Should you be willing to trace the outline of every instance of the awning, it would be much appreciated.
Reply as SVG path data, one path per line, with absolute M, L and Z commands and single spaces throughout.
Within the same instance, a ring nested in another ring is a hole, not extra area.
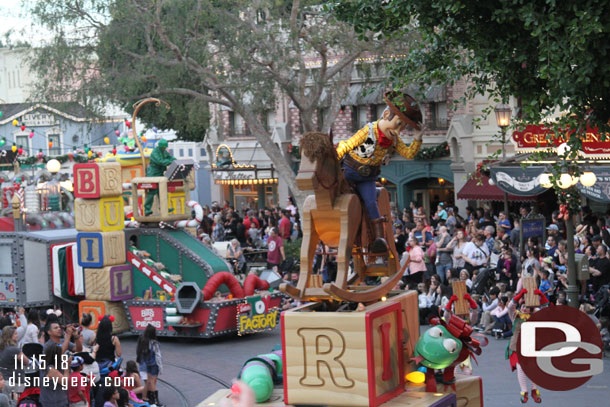
M 489 185 L 489 178 L 481 174 L 479 177 L 469 179 L 458 193 L 457 196 L 458 199 L 471 200 L 498 201 L 504 201 L 504 195 L 503 191 L 495 185 Z M 519 196 L 511 194 L 508 194 L 508 201 L 536 201 L 536 196 Z
M 594 201 L 603 203 L 610 204 L 610 168 L 608 167 L 601 166 L 591 168 L 591 171 L 595 174 L 597 179 L 595 184 L 591 187 L 586 187 L 579 183 L 578 182 L 577 187 L 580 191 L 582 195 Z

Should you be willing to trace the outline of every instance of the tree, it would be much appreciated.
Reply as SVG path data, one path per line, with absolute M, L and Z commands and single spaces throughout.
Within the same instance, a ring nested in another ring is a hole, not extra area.
M 170 97 L 177 101 L 184 115 L 173 119 L 173 127 L 196 114 L 204 115 L 207 103 L 225 106 L 239 113 L 299 202 L 305 199 L 296 186 L 295 176 L 282 151 L 274 142 L 264 123 L 265 112 L 274 108 L 278 94 L 285 94 L 299 110 L 304 131 L 318 130 L 327 131 L 337 115 L 348 88 L 356 59 L 370 50 L 383 55 L 386 40 L 360 41 L 349 25 L 338 21 L 322 11 L 322 1 L 278 0 L 49 0 L 36 2 L 32 10 L 37 22 L 53 32 L 55 36 L 48 45 L 38 50 L 34 64 L 43 79 L 42 88 L 47 98 L 78 100 L 89 105 L 102 106 L 109 101 L 121 102 L 124 107 L 145 96 Z M 329 106 L 321 123 L 317 123 L 318 112 L 322 106 Z M 143 117 L 155 123 L 154 112 Z M 172 110 L 163 114 L 173 115 Z

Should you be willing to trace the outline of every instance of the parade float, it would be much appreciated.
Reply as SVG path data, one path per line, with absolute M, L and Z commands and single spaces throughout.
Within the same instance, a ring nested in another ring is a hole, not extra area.
M 412 97 L 391 91 L 385 99 L 390 111 L 401 118 L 401 124 L 387 111 L 378 122 L 369 124 L 350 139 L 334 146 L 331 135 L 313 132 L 304 134 L 300 142 L 301 160 L 297 183 L 300 189 L 314 192 L 306 198 L 302 211 L 303 236 L 298 286 L 282 284 L 280 290 L 306 304 L 281 313 L 282 353 L 282 388 L 275 388 L 269 396 L 269 383 L 280 366 L 268 357 L 262 358 L 271 373 L 262 370 L 255 381 L 248 377 L 243 381 L 253 387 L 256 401 L 262 406 L 311 405 L 346 406 L 483 406 L 481 377 L 454 375 L 456 366 L 480 351 L 480 344 L 470 336 L 472 329 L 460 315 L 468 312 L 468 297 L 464 295 L 455 300 L 455 313 L 448 322 L 441 320 L 420 338 L 417 292 L 399 290 L 397 286 L 409 262 L 400 265 L 390 223 L 390 203 L 388 191 L 379 186 L 366 198 L 375 200 L 379 212 L 370 211 L 370 202 L 355 191 L 354 184 L 346 182 L 346 164 L 361 175 L 358 179 L 375 184 L 377 167 L 392 142 L 377 150 L 384 136 L 377 133 L 384 124 L 387 134 L 399 134 L 405 122 L 417 130 L 421 121 L 421 112 Z M 337 273 L 333 282 L 322 282 L 322 276 L 313 270 L 313 257 L 324 246 L 331 248 L 337 263 Z M 225 398 L 239 398 L 242 390 L 238 385 L 230 390 L 219 390 L 201 403 L 200 407 L 221 404 Z M 368 155 L 368 161 L 361 156 L 354 158 L 351 164 L 338 160 L 342 147 Z M 415 155 L 418 146 L 413 150 L 403 144 L 401 155 Z
M 206 338 L 234 333 L 243 334 L 273 329 L 277 323 L 285 295 L 269 288 L 269 283 L 254 275 L 249 275 L 242 285 L 232 273 L 227 263 L 194 236 L 203 215 L 200 205 L 188 199 L 194 185 L 193 161 L 174 161 L 161 176 L 146 177 L 154 150 L 142 148 L 138 136 L 134 136 L 135 149 L 77 163 L 73 167 L 73 189 L 70 202 L 74 209 L 74 221 L 60 225 L 76 228 L 31 230 L 30 225 L 24 225 L 24 200 L 19 200 L 22 186 L 12 185 L 13 190 L 5 194 L 5 208 L 11 207 L 16 232 L 0 232 L 0 307 L 54 307 L 63 309 L 66 316 L 75 318 L 83 312 L 93 313 L 95 326 L 100 315 L 111 314 L 115 316 L 114 331 L 138 334 L 150 324 L 156 327 L 158 336 L 193 337 Z M 151 213 L 144 213 L 144 206 L 150 194 Z M 35 213 L 43 219 L 45 212 L 30 210 L 29 214 Z

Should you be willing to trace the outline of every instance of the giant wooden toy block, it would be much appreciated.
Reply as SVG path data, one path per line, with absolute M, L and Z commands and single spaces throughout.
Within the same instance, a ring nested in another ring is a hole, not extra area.
M 89 300 L 120 301 L 133 298 L 133 278 L 131 266 L 124 264 L 123 265 L 104 267 L 105 268 L 87 268 L 84 270 L 85 278 L 85 297 Z
M 168 193 L 168 208 L 173 210 L 172 214 L 183 215 L 187 213 L 186 208 L 186 194 L 183 190 L 178 192 Z
M 122 191 L 121 168 L 120 163 L 84 163 L 74 165 L 74 194 L 75 198 L 85 198 L 94 199 L 121 195 Z
M 405 374 L 409 373 L 414 370 L 415 364 L 409 360 L 414 356 L 414 349 L 420 335 L 420 331 L 418 305 L 418 296 L 416 291 L 410 290 L 408 292 L 388 298 L 387 303 L 397 302 L 401 305 L 402 319 L 402 327 L 403 359 L 405 367 Z
M 78 231 L 85 232 L 105 232 L 123 230 L 124 223 L 123 201 L 122 196 L 97 199 L 86 199 L 78 198 L 74 200 L 75 216 L 75 226 Z
M 295 404 L 345 406 L 378 406 L 404 391 L 404 372 L 402 344 L 402 311 L 400 302 L 381 302 L 370 306 L 361 312 L 315 312 L 320 304 L 312 303 L 281 314 L 285 404 Z
M 135 165 L 131 166 L 123 167 L 121 169 L 122 178 L 122 182 L 125 183 L 130 183 L 133 178 L 142 177 L 144 176 L 144 173 L 142 165 Z
M 126 263 L 125 236 L 123 231 L 117 231 L 113 232 L 81 232 L 77 234 L 78 264 L 83 267 L 102 267 L 122 264 Z
M 88 328 L 97 329 L 99 322 L 99 317 L 106 315 L 114 315 L 113 329 L 113 333 L 121 333 L 129 330 L 129 326 L 126 314 L 122 302 L 98 301 L 84 300 L 79 302 L 79 314 L 85 313 L 90 313 L 92 316 L 92 325 Z
M 460 374 L 456 374 L 456 381 L 454 385 L 445 385 L 437 382 L 437 390 L 441 393 L 453 393 L 456 395 L 458 404 L 461 407 L 483 407 L 483 389 L 481 377 Z M 421 392 L 425 391 L 426 384 L 415 384 L 409 383 L 406 386 L 407 395 L 411 392 Z
M 382 407 L 458 407 L 455 394 L 451 394 L 418 392 L 407 392 L 396 397 L 383 404 Z M 205 407 L 231 405 L 232 401 L 232 393 L 230 389 L 220 389 L 197 405 L 197 407 Z M 274 389 L 268 401 L 254 404 L 258 407 L 286 407 L 281 390 Z

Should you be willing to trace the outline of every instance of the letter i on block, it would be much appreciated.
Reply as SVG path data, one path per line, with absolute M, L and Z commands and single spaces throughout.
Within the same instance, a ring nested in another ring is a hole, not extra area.
M 78 263 L 82 267 L 94 268 L 99 268 L 107 266 L 123 264 L 126 262 L 126 256 L 124 232 L 119 231 L 113 232 L 93 232 L 89 233 L 83 232 L 77 234 Z
M 87 163 L 83 164 L 76 164 L 74 167 L 74 194 L 75 198 L 81 198 L 94 199 L 106 197 L 118 196 L 122 194 L 121 167 L 119 163 Z

